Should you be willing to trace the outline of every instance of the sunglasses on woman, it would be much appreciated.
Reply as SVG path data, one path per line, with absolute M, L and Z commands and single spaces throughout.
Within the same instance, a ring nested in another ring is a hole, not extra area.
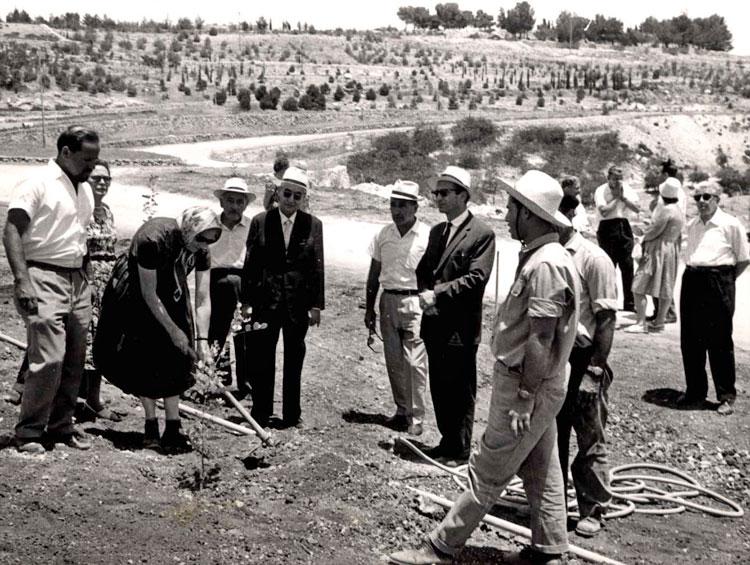
M 695 202 L 700 202 L 701 200 L 705 202 L 710 201 L 713 197 L 713 195 L 707 193 L 703 193 L 701 194 L 697 194 L 693 196 Z

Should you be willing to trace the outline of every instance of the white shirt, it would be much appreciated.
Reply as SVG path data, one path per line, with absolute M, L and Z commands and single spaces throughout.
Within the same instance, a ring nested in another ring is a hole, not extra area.
M 21 239 L 26 260 L 46 263 L 60 267 L 73 268 L 81 267 L 87 251 L 87 227 L 93 218 L 94 199 L 89 183 L 79 183 L 76 190 L 69 178 L 54 160 L 50 160 L 47 166 L 35 170 L 30 177 L 17 185 L 13 191 L 8 209 L 21 209 L 30 217 L 30 224 Z
M 595 190 L 594 196 L 594 200 L 598 221 L 620 218 L 628 218 L 630 211 L 622 200 L 618 201 L 612 210 L 605 214 L 602 214 L 599 207 L 610 203 L 613 199 L 613 195 L 608 183 L 604 183 Z M 637 204 L 639 200 L 637 193 L 628 185 L 623 182 L 623 196 L 630 201 Z
M 414 290 L 418 289 L 416 273 L 416 268 L 426 249 L 429 236 L 429 227 L 418 220 L 402 237 L 396 225 L 392 223 L 382 228 L 370 244 L 369 253 L 372 259 L 381 263 L 379 282 L 382 288 L 392 290 Z
M 745 229 L 738 219 L 718 208 L 716 212 L 708 222 L 704 223 L 699 216 L 694 218 L 688 223 L 686 264 L 693 267 L 705 267 L 730 266 L 750 259 L 750 253 Z
M 583 204 L 579 202 L 579 204 L 575 210 L 575 214 L 571 222 L 575 230 L 580 233 L 591 233 L 592 231 L 587 212 Z
M 577 332 L 576 344 L 583 347 L 592 345 L 596 327 L 596 314 L 603 310 L 617 311 L 617 295 L 615 267 L 606 253 L 596 244 L 587 240 L 580 234 L 574 233 L 564 246 L 572 257 L 581 280 L 581 287 L 579 317 Z
M 288 247 L 290 240 L 291 232 L 293 231 L 294 223 L 296 219 L 297 212 L 295 211 L 291 216 L 287 217 L 281 212 L 279 212 L 280 221 L 282 229 L 282 233 L 284 236 L 285 248 L 289 248 Z M 285 231 L 285 225 L 289 224 L 288 231 Z
M 219 240 L 209 246 L 211 258 L 211 268 L 231 268 L 242 269 L 244 262 L 246 251 L 246 245 L 250 221 L 244 214 L 238 223 L 232 228 L 227 227 L 221 220 L 219 215 L 217 219 L 217 226 L 221 228 L 222 234 Z
M 447 240 L 446 244 L 447 246 L 455 235 L 458 229 L 461 225 L 467 218 L 469 214 L 468 208 L 458 216 L 449 222 L 449 227 L 450 231 L 449 236 Z

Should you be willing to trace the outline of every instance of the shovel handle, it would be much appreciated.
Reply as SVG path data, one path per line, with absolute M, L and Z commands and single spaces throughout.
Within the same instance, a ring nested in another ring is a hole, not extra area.
M 244 406 L 234 397 L 230 391 L 226 389 L 222 389 L 223 394 L 248 422 L 255 431 L 264 445 L 273 445 L 272 436 L 262 427 L 257 423 Z

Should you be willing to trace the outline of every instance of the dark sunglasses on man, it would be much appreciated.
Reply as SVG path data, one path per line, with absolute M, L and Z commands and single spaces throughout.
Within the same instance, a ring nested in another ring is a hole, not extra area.
M 693 197 L 695 201 L 696 202 L 700 202 L 701 200 L 705 202 L 709 201 L 713 198 L 713 194 L 703 193 L 701 194 L 695 194 Z
M 88 180 L 92 183 L 97 184 L 100 182 L 104 182 L 109 183 L 111 182 L 111 177 L 107 176 L 100 176 L 96 175 L 98 176 L 90 176 Z
M 292 190 L 286 189 L 282 192 L 282 193 L 285 198 L 290 199 L 290 198 L 294 198 L 294 200 L 301 201 L 303 197 L 303 193 L 299 192 L 293 192 Z
M 434 198 L 441 197 L 445 197 L 450 193 L 458 192 L 457 191 L 457 189 L 436 189 L 431 191 L 432 194 Z

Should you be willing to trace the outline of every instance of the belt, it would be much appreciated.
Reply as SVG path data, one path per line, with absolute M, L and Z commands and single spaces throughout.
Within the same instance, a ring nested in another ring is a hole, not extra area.
M 386 293 L 397 295 L 410 296 L 414 296 L 419 294 L 419 290 L 413 289 L 384 289 L 383 292 Z
M 212 267 L 211 272 L 217 275 L 231 274 L 242 275 L 243 270 L 242 268 L 226 267 Z
M 692 266 L 688 265 L 685 269 L 689 272 L 701 273 L 719 273 L 723 274 L 733 272 L 735 271 L 735 265 L 704 266 Z
M 27 263 L 27 267 L 35 267 L 56 272 L 67 273 L 72 273 L 81 271 L 83 267 L 65 267 L 37 261 L 29 260 Z

